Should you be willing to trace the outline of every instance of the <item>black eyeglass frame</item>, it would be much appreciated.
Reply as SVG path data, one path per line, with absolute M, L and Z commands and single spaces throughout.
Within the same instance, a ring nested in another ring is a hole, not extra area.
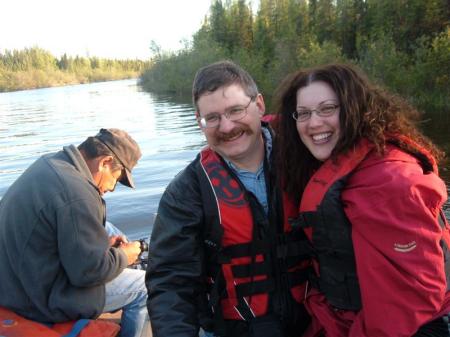
M 250 97 L 250 100 L 248 104 L 244 107 L 237 106 L 230 109 L 230 110 L 223 113 L 212 113 L 206 116 L 206 117 L 209 116 L 218 117 L 216 125 L 208 126 L 205 117 L 201 117 L 197 119 L 200 124 L 201 128 L 215 128 L 219 126 L 221 121 L 222 116 L 231 121 L 238 121 L 244 118 L 248 113 L 248 109 L 250 105 L 254 100 L 255 102 L 256 97 Z M 230 118 L 232 117 L 232 112 L 237 110 L 243 110 L 237 114 L 236 115 L 237 117 Z
M 311 118 L 314 111 L 319 117 L 329 117 L 333 115 L 337 110 L 340 106 L 339 104 L 335 103 L 325 103 L 327 104 L 322 104 L 313 109 L 302 109 L 303 111 L 301 113 L 297 110 L 292 113 L 292 118 L 298 122 L 305 122 Z M 305 116 L 305 118 L 299 118 L 299 115 Z M 328 109 L 326 108 L 330 109 L 331 110 L 327 111 L 323 109 Z

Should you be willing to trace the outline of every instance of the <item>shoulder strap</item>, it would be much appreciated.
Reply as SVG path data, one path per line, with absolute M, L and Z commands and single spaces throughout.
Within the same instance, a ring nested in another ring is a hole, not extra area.
M 220 215 L 218 211 L 218 200 L 212 187 L 212 183 L 205 169 L 203 161 L 206 156 L 210 156 L 214 153 L 208 148 L 202 150 L 199 156 L 198 168 L 197 172 L 201 194 L 202 202 L 204 213 L 203 230 L 202 228 L 203 239 L 206 246 L 216 251 L 220 250 L 223 233 L 223 229 L 220 225 Z
M 76 337 L 81 333 L 82 329 L 86 327 L 89 324 L 90 320 L 88 319 L 81 319 L 77 321 L 76 321 L 72 328 L 72 330 L 68 333 L 62 336 L 63 337 Z

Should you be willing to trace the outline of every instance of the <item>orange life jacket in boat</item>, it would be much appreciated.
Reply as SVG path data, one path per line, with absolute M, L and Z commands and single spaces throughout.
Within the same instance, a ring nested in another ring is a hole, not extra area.
M 21 316 L 16 314 L 12 311 L 2 307 L 0 307 L 0 337 L 11 337 L 112 337 L 117 336 L 120 329 L 119 325 L 112 322 L 101 320 L 85 320 L 73 321 L 62 323 L 57 323 L 50 326 L 37 322 L 29 320 Z

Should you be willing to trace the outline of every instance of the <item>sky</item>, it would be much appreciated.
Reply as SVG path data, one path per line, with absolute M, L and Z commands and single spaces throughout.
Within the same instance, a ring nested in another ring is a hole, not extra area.
M 192 34 L 199 30 L 205 17 L 209 11 L 211 0 L 24 0 L 1 0 L 0 23 L 0 51 L 29 48 L 35 46 L 45 49 L 58 58 L 65 53 L 72 56 L 97 56 L 103 58 L 126 59 L 149 59 L 152 55 L 150 47 L 152 39 L 165 51 L 182 49 L 183 45 L 182 40 L 191 40 Z

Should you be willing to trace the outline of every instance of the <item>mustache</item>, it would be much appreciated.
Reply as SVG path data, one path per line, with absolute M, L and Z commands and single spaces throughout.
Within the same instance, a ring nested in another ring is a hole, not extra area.
M 250 135 L 253 133 L 251 129 L 247 127 L 238 127 L 231 130 L 231 131 L 226 133 L 218 132 L 217 131 L 216 138 L 220 141 L 227 141 L 235 137 L 243 132 L 249 135 Z

